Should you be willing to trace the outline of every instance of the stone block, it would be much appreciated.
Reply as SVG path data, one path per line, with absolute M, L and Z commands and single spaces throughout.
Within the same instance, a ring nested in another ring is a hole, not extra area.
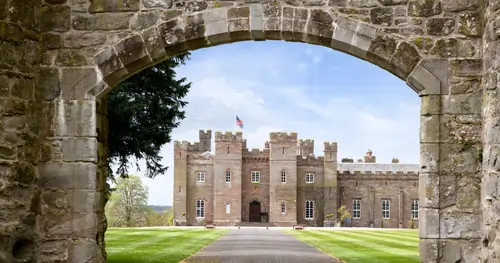
M 424 1 L 420 0 L 409 0 L 408 7 L 408 14 L 409 16 L 420 17 L 429 17 L 440 14 L 442 10 L 441 2 L 438 0 L 428 0 Z
M 73 232 L 72 225 L 72 214 L 69 212 L 65 213 L 52 214 L 40 215 L 37 216 L 37 231 L 41 237 L 41 238 L 50 239 L 66 238 L 71 236 Z
M 71 10 L 69 6 L 65 5 L 56 5 L 52 6 L 48 5 L 42 7 L 39 12 L 39 21 L 38 19 L 40 30 L 43 32 L 53 31 L 58 32 L 65 32 L 70 30 L 71 20 Z
M 260 5 L 250 5 L 250 27 L 252 38 L 252 39 L 256 40 L 260 40 L 264 39 L 264 22 L 263 17 L 262 6 Z
M 140 0 L 91 0 L 91 3 L 88 11 L 92 13 L 111 12 L 122 12 L 139 11 L 140 7 Z
M 68 67 L 70 68 L 61 68 L 61 77 L 60 83 L 62 91 L 62 99 L 70 100 L 77 99 L 83 99 L 86 95 L 90 88 L 88 87 L 92 87 L 98 83 L 98 75 L 95 68 Z
M 480 0 L 441 0 L 442 6 L 443 11 L 448 12 L 457 12 L 477 9 L 480 5 Z
M 439 241 L 436 239 L 420 239 L 419 245 L 420 251 L 420 258 L 423 262 L 430 263 L 437 263 L 439 262 L 440 252 Z
M 420 208 L 419 211 L 420 212 L 419 217 L 419 236 L 421 239 L 436 239 L 440 237 L 440 226 L 439 209 L 427 208 Z
M 127 70 L 124 67 L 118 56 L 113 48 L 109 47 L 94 56 L 93 58 L 97 65 L 106 83 L 111 86 L 118 84 L 120 80 L 128 74 Z
M 472 115 L 441 115 L 440 132 L 440 137 L 441 142 L 455 144 L 463 146 L 460 148 L 456 148 L 460 151 L 464 151 L 474 147 L 477 148 L 481 143 L 482 132 L 481 121 L 482 123 L 481 117 L 479 113 Z
M 480 163 L 478 160 L 479 156 L 478 154 L 478 150 L 474 145 L 474 147 L 461 144 L 448 144 L 444 143 L 440 145 L 440 150 L 442 159 L 440 168 L 442 172 L 457 173 L 463 173 L 474 174 L 480 171 Z
M 50 101 L 60 96 L 61 90 L 59 79 L 59 73 L 57 68 L 45 67 L 40 67 L 40 77 L 37 84 L 37 88 L 35 90 L 35 98 L 37 99 Z
M 247 19 L 240 19 L 236 20 L 232 20 L 228 21 L 228 28 L 229 34 L 232 40 L 235 41 L 251 40 L 252 39 L 250 31 L 250 21 Z
M 37 256 L 41 262 L 50 262 L 56 260 L 67 260 L 68 248 L 68 242 L 65 238 L 61 240 L 41 240 L 37 244 L 38 250 L 39 252 Z
M 73 31 L 75 32 L 69 32 L 63 35 L 63 46 L 67 48 L 76 49 L 86 47 L 90 47 L 104 45 L 107 40 L 107 32 L 79 32 Z
M 115 14 L 111 13 L 99 14 L 95 14 L 75 13 L 72 17 L 72 28 L 76 30 L 93 31 L 97 31 L 101 30 L 105 31 L 116 30 L 121 30 L 128 29 L 133 14 L 127 13 L 117 13 Z
M 72 224 L 73 230 L 73 236 L 76 237 L 82 237 L 91 238 L 95 237 L 97 233 L 98 225 L 97 214 L 93 213 L 74 213 L 73 216 Z
M 421 142 L 420 145 L 420 156 L 421 172 L 424 173 L 436 173 L 438 172 L 439 164 L 439 144 L 437 143 L 429 143 Z
M 463 239 L 480 239 L 482 235 L 481 228 L 482 218 L 482 214 L 481 210 L 469 210 L 465 211 L 442 211 L 440 214 L 440 238 Z
M 475 47 L 470 41 L 466 40 L 459 40 L 452 38 L 445 38 L 443 39 L 438 39 L 435 44 L 433 48 L 430 50 L 430 54 L 438 56 L 443 58 L 456 57 L 475 57 L 478 52 L 478 48 Z
M 452 33 L 455 29 L 455 19 L 446 17 L 442 18 L 430 18 L 427 20 L 425 25 L 426 27 L 427 34 L 431 35 L 440 36 L 446 36 Z
M 451 61 L 451 71 L 454 76 L 463 77 L 472 77 L 480 75 L 482 71 L 482 60 L 478 59 L 457 59 Z
M 38 166 L 39 175 L 38 186 L 44 189 L 95 189 L 96 183 L 97 166 L 90 163 L 45 163 Z
M 424 96 L 420 96 L 421 98 L 421 107 L 420 112 L 421 116 L 437 115 L 441 113 L 441 98 L 443 98 L 439 95 L 426 95 Z
M 94 137 L 75 137 L 73 138 L 63 139 L 61 142 L 61 148 L 63 155 L 63 160 L 66 161 L 73 162 L 77 161 L 92 162 L 97 163 L 97 139 Z
M 184 30 L 182 21 L 178 18 L 179 19 L 175 19 L 159 24 L 157 28 L 159 33 L 162 38 L 164 42 L 166 47 L 180 43 L 184 42 L 185 40 Z
M 98 211 L 100 199 L 105 197 L 101 195 L 102 194 L 94 189 L 76 189 L 78 190 L 73 190 L 74 196 L 72 200 L 73 201 L 72 206 L 74 213 L 94 213 Z
M 41 215 L 67 214 L 67 213 L 71 212 L 71 206 L 73 202 L 73 190 L 44 190 L 41 195 L 41 199 L 40 208 Z
M 264 34 L 266 39 L 273 40 L 281 40 L 282 36 L 281 33 L 282 29 L 281 22 L 281 18 L 272 18 L 264 20 Z
M 391 59 L 391 63 L 394 67 L 394 71 L 392 73 L 404 80 L 406 80 L 408 76 L 417 65 L 421 58 L 417 50 L 411 45 L 405 42 L 401 42 L 396 49 L 394 54 Z
M 481 178 L 479 173 L 477 174 L 464 174 L 457 178 L 457 187 L 458 191 L 456 192 L 457 200 L 456 205 L 458 209 L 481 209 Z
M 370 9 L 370 19 L 371 23 L 377 25 L 390 26 L 393 24 L 394 16 L 394 9 L 390 7 L 377 7 Z
M 135 31 L 139 31 L 150 27 L 154 25 L 158 20 L 160 16 L 157 12 L 142 12 L 134 15 L 130 20 L 130 29 Z
M 427 115 L 425 116 L 420 116 L 420 142 L 423 143 L 436 143 L 440 142 L 440 124 L 441 119 L 440 115 Z
M 94 236 L 94 237 L 90 238 L 76 238 L 70 241 L 69 251 L 68 256 L 68 263 L 91 262 L 95 262 L 96 257 L 100 252 Z
M 159 8 L 168 9 L 172 7 L 173 3 L 173 1 L 171 0 L 144 0 L 143 3 L 145 8 Z
M 419 194 L 420 200 L 419 205 L 423 208 L 435 209 L 439 208 L 440 200 L 440 176 L 435 173 L 421 173 L 419 177 Z
M 152 61 L 148 54 L 142 37 L 138 35 L 135 35 L 130 37 L 123 40 L 115 45 L 114 44 L 114 48 L 120 60 L 128 72 L 131 73 L 143 68 L 147 67 L 152 64 Z
M 307 25 L 306 33 L 307 31 L 306 39 L 307 43 L 320 45 L 324 46 L 328 46 L 331 44 L 334 27 L 332 26 L 334 25 L 317 23 L 310 21 L 309 21 Z
M 55 136 L 59 136 L 63 137 L 68 136 L 77 136 L 92 137 L 97 136 L 96 117 L 96 104 L 95 100 L 61 100 L 55 103 L 55 111 L 56 115 L 54 120 L 55 132 Z
M 142 37 L 144 41 L 145 45 L 145 47 L 151 58 L 154 62 L 163 60 L 166 56 L 166 52 L 163 45 L 163 42 L 156 28 L 149 28 L 151 29 L 144 30 L 142 33 Z
M 458 26 L 458 32 L 466 36 L 474 37 L 478 37 L 482 36 L 483 32 L 482 20 L 480 16 L 480 13 L 476 12 L 472 13 L 472 12 L 468 13 L 460 13 L 459 15 Z

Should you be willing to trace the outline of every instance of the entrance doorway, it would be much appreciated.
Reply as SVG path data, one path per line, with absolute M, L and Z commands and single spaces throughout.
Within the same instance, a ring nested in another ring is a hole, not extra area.
M 260 202 L 256 201 L 254 201 L 250 203 L 249 208 L 249 222 L 261 222 L 261 206 Z

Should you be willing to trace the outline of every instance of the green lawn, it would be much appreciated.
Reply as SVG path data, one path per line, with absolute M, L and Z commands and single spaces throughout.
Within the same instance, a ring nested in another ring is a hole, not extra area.
M 117 229 L 111 228 L 106 231 L 105 239 L 108 256 L 107 263 L 177 263 L 190 256 L 205 246 L 226 233 L 228 229 L 135 229 L 131 228 L 127 229 Z
M 310 231 L 306 230 L 302 231 L 286 231 L 299 239 L 315 247 L 322 251 L 342 260 L 348 263 L 419 263 L 419 239 L 417 230 L 373 231 L 350 230 L 334 231 Z

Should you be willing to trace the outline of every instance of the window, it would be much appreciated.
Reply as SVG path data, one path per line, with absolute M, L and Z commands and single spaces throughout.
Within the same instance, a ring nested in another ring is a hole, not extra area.
M 305 182 L 308 183 L 314 183 L 314 174 L 312 173 L 307 173 L 305 176 Z
M 353 219 L 360 219 L 361 205 L 360 207 L 361 201 L 360 199 L 353 199 Z
M 199 218 L 204 218 L 205 214 L 205 201 L 203 200 L 197 200 L 196 203 L 196 217 Z
M 230 203 L 226 203 L 226 214 L 230 214 Z
M 196 178 L 197 182 L 205 182 L 205 173 L 203 172 L 197 172 L 196 174 Z
M 314 201 L 310 200 L 307 200 L 306 203 L 305 215 L 305 219 L 313 219 L 314 217 Z
M 230 170 L 226 170 L 225 175 L 225 179 L 226 183 L 230 183 L 231 181 L 231 172 Z
M 286 183 L 286 172 L 285 171 L 281 171 L 281 183 Z
M 387 199 L 383 199 L 382 202 L 382 215 L 383 219 L 389 219 L 390 217 L 390 201 Z
M 286 213 L 286 205 L 283 201 L 281 204 L 281 213 L 284 214 Z
M 419 217 L 419 200 L 412 200 L 411 203 L 411 214 L 413 219 L 418 219 Z
M 251 174 L 251 182 L 254 183 L 259 183 L 260 181 L 260 172 L 258 171 L 252 171 Z

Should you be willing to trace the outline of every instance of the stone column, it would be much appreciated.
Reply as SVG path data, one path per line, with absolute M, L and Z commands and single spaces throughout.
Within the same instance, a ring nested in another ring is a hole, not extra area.
M 485 31 L 483 37 L 483 46 L 484 54 L 483 67 L 484 73 L 482 90 L 483 94 L 483 146 L 482 163 L 483 167 L 482 172 L 482 187 L 481 202 L 483 211 L 482 234 L 482 249 L 481 258 L 483 262 L 498 262 L 500 259 L 500 234 L 499 227 L 500 215 L 497 210 L 500 206 L 500 163 L 499 159 L 500 153 L 500 83 L 500 1 L 497 0 L 484 1 L 489 4 L 486 8 L 484 17 L 485 19 Z
M 50 158 L 38 165 L 39 175 L 39 185 L 42 191 L 40 206 L 41 210 L 37 218 L 38 245 L 41 250 L 38 254 L 38 262 L 51 262 L 55 259 L 62 262 L 105 262 L 103 236 L 106 225 L 104 220 L 105 182 L 105 174 L 98 165 L 99 160 L 98 156 L 99 148 L 97 129 L 96 100 L 92 99 L 66 100 L 59 99 L 54 102 L 51 114 L 52 134 L 46 138 L 47 149 L 45 149 Z M 101 141 L 106 136 L 98 136 Z M 104 149 L 101 143 L 101 154 Z
M 398 202 L 399 200 L 398 215 L 398 224 L 399 228 L 403 228 L 404 226 L 404 193 L 402 188 L 399 188 L 399 195 Z

